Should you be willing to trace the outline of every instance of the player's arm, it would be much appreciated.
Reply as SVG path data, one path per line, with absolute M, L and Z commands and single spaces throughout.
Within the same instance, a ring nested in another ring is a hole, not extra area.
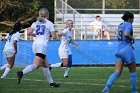
M 134 43 L 134 39 L 132 35 L 130 35 L 130 33 L 126 31 L 124 33 L 125 38 L 126 36 L 132 44 Z
M 77 43 L 76 44 L 72 38 L 70 41 L 70 43 L 71 43 L 77 48 L 79 48 L 79 45 Z
M 3 43 L 6 43 L 7 39 L 5 38 L 1 39 L 5 42 Z
M 57 39 L 57 33 L 56 35 L 57 31 L 54 31 L 50 33 L 52 38 L 53 39 Z
M 7 34 L 4 38 L 1 39 L 5 42 L 3 43 L 6 43 L 8 36 Z
M 132 25 L 127 25 L 126 29 L 125 27 L 124 35 L 127 39 L 128 37 L 129 42 L 133 44 L 134 43 L 134 39 L 132 35 L 130 34 L 132 30 Z
M 15 52 L 16 50 L 15 55 L 17 52 L 17 40 L 14 40 L 13 45 L 14 43 Z
M 36 36 L 34 32 L 33 34 L 34 29 L 32 27 L 28 27 L 30 28 L 27 28 L 27 34 L 31 36 L 35 36 L 34 37 Z
M 13 44 L 16 52 L 15 53 L 16 55 L 17 51 L 17 42 L 18 42 L 20 38 L 20 34 L 16 34 L 16 38 L 15 36 Z

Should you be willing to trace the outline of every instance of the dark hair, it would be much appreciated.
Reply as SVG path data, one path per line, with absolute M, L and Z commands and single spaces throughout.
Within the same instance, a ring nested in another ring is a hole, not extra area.
M 100 17 L 98 14 L 96 17 L 96 19 Z
M 123 16 L 122 15 L 122 19 L 125 21 L 128 21 L 129 18 L 134 18 L 134 17 L 133 13 L 129 12 L 125 12 Z
M 13 29 L 9 34 L 10 35 L 12 35 L 18 31 L 20 31 L 22 27 L 21 23 L 20 22 L 16 22 Z

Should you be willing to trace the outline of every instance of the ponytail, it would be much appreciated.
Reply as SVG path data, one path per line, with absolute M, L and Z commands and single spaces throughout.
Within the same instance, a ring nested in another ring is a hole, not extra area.
M 37 18 L 37 21 L 42 22 L 46 21 L 45 20 L 45 18 L 40 16 Z

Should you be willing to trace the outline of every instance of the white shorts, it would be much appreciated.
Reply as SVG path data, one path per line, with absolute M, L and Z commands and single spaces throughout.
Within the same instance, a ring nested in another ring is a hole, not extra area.
M 16 49 L 11 49 L 13 48 L 9 49 L 11 48 L 7 49 L 4 49 L 3 52 L 4 58 L 6 58 L 14 56 L 16 51 L 14 50 Z
M 36 44 L 33 43 L 32 49 L 35 55 L 37 53 L 41 53 L 45 55 L 46 55 L 47 50 L 47 46 L 45 46 L 40 44 L 34 43 Z
M 60 59 L 67 58 L 68 58 L 69 55 L 71 55 L 71 51 L 69 50 L 59 49 L 58 53 L 60 58 Z

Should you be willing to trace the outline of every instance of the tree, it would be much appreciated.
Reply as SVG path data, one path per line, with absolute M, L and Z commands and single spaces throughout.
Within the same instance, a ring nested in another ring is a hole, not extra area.
M 50 14 L 52 15 L 51 18 L 51 20 L 53 20 L 54 12 L 53 8 L 54 6 L 54 0 L 27 0 L 1 0 L 0 5 L 0 31 L 2 31 L 11 30 L 13 26 L 15 21 L 20 20 L 23 25 L 23 27 L 27 27 L 30 26 L 33 21 L 35 21 L 38 16 L 38 12 L 37 12 L 41 7 L 45 7 L 49 9 L 50 10 L 51 10 Z

